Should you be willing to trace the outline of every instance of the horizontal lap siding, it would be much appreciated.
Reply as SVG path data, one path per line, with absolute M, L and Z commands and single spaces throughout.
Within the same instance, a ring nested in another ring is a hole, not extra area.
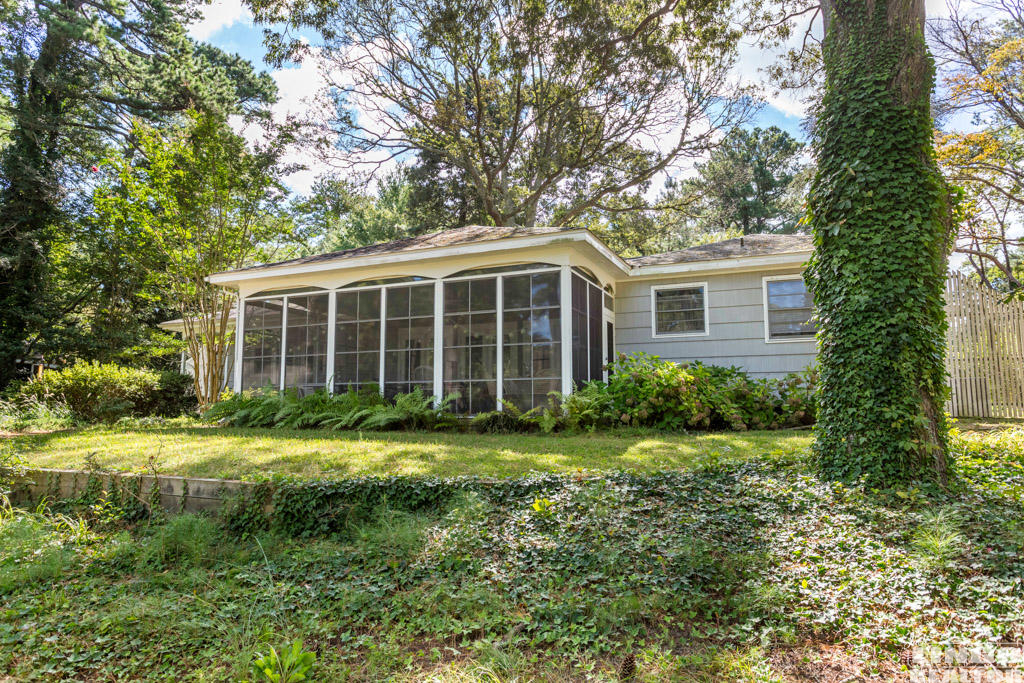
M 709 364 L 740 367 L 756 376 L 778 377 L 805 369 L 815 358 L 814 342 L 765 343 L 764 335 L 762 277 L 770 273 L 755 272 L 690 278 L 670 278 L 641 282 L 619 282 L 615 300 L 616 350 L 628 353 L 640 351 L 674 361 L 699 361 Z M 684 284 L 688 282 L 708 282 L 709 334 L 704 336 L 673 338 L 667 337 L 653 338 L 651 331 L 651 285 Z M 790 274 L 786 271 L 771 271 L 772 275 Z

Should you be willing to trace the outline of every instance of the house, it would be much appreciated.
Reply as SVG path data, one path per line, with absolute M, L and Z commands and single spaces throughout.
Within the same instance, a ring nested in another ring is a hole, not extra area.
M 243 343 L 236 345 L 229 383 L 236 390 L 270 385 L 306 391 L 324 387 L 337 391 L 377 383 L 388 397 L 419 388 L 435 395 L 460 394 L 455 410 L 469 414 L 492 410 L 504 399 L 525 410 L 546 402 L 550 391 L 566 393 L 589 380 L 604 378 L 604 364 L 617 353 L 641 351 L 674 360 L 738 366 L 755 376 L 776 377 L 803 369 L 815 359 L 811 300 L 800 275 L 812 249 L 810 237 L 797 235 L 757 235 L 640 258 L 621 258 L 589 230 L 576 228 L 470 226 L 391 242 L 212 274 L 209 281 L 239 291 Z

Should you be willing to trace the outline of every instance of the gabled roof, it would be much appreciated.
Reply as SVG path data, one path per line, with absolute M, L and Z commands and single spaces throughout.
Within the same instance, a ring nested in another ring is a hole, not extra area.
M 534 236 L 581 230 L 575 227 L 518 227 L 512 226 L 502 227 L 471 225 L 393 241 L 321 254 L 313 255 L 267 264 L 260 264 L 226 272 L 248 272 L 281 267 L 325 263 L 375 255 L 404 253 L 427 249 L 519 237 Z
M 809 252 L 813 250 L 813 238 L 809 235 L 752 234 L 741 238 L 736 238 L 664 253 L 624 259 L 633 267 L 664 265 L 755 256 L 764 256 L 780 254 Z

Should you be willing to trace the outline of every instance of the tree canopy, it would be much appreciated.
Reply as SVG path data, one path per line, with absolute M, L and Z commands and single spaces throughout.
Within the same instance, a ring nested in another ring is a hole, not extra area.
M 196 395 L 202 407 L 217 399 L 223 380 L 223 369 L 233 336 L 229 317 L 235 305 L 235 293 L 206 281 L 209 274 L 245 266 L 253 261 L 270 259 L 288 225 L 275 211 L 284 193 L 278 177 L 278 152 L 274 150 L 250 150 L 242 137 L 232 131 L 222 117 L 190 111 L 182 124 L 162 130 L 138 123 L 132 131 L 140 152 L 135 156 L 117 156 L 110 160 L 113 178 L 96 190 L 95 203 L 98 219 L 118 236 L 125 249 L 121 258 L 153 273 L 172 298 L 174 306 L 183 319 L 186 342 L 194 362 Z
M 157 123 L 189 108 L 259 117 L 274 98 L 274 85 L 267 75 L 256 75 L 248 62 L 188 38 L 185 26 L 197 17 L 197 6 L 189 0 L 149 0 L 132 4 L 109 0 L 42 0 L 32 3 L 11 2 L 0 4 L 0 116 L 10 122 L 0 156 L 0 386 L 12 378 L 17 358 L 33 355 L 39 338 L 54 334 L 53 327 L 82 306 L 83 292 L 48 287 L 51 277 L 61 272 L 52 261 L 55 246 L 68 239 L 87 213 L 92 170 L 112 146 L 124 144 L 134 118 Z
M 732 24 L 729 0 L 643 0 L 631 4 L 569 0 L 345 0 L 338 2 L 281 3 L 256 0 L 252 3 L 257 20 L 280 29 L 268 29 L 272 57 L 280 61 L 318 58 L 324 62 L 337 113 L 323 124 L 347 163 L 372 162 L 423 152 L 458 170 L 475 192 L 483 212 L 494 225 L 567 224 L 592 208 L 600 208 L 687 158 L 698 158 L 714 145 L 717 135 L 743 120 L 751 105 L 729 78 L 739 34 Z M 292 35 L 295 29 L 318 30 L 323 43 L 314 50 Z

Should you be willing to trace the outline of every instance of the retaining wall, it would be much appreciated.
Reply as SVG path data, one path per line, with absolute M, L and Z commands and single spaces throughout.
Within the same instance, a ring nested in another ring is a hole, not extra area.
M 91 476 L 98 481 L 100 488 L 105 491 L 112 491 L 116 485 L 122 491 L 137 491 L 142 501 L 148 505 L 153 494 L 155 478 L 159 493 L 159 505 L 169 512 L 205 512 L 216 515 L 226 499 L 243 492 L 247 493 L 256 485 L 251 482 L 163 475 L 120 473 L 93 473 L 77 470 L 51 469 L 33 469 L 20 472 L 16 475 L 11 497 L 14 504 L 33 504 L 45 497 L 66 499 L 75 497 L 86 491 Z

